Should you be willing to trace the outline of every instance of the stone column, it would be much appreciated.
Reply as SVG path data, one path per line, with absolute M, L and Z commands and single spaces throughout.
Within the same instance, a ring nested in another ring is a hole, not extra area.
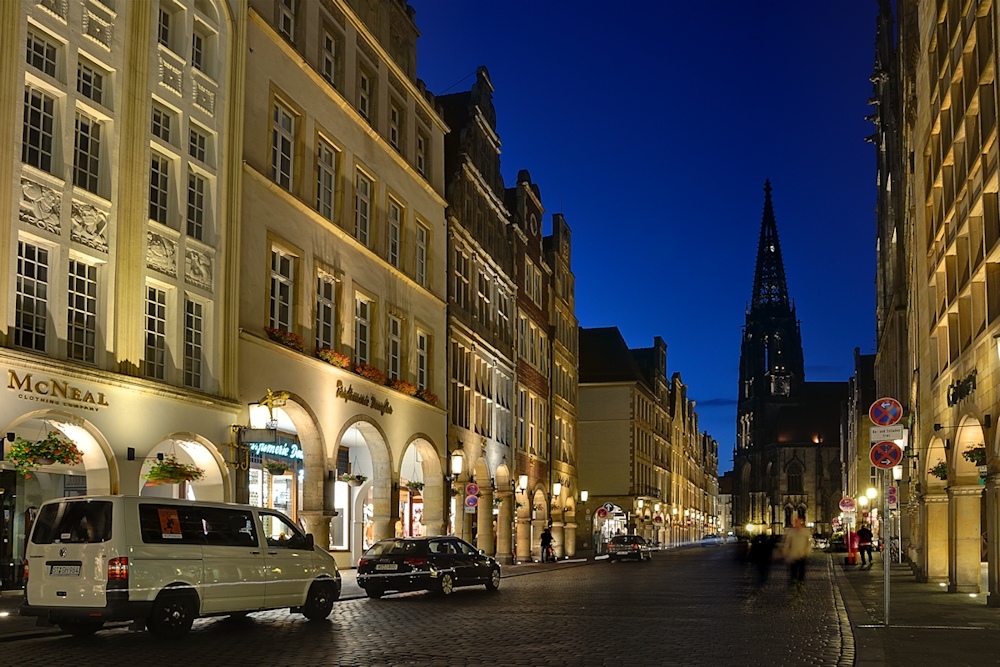
M 941 493 L 923 495 L 921 501 L 924 505 L 922 513 L 924 518 L 923 549 L 923 569 L 926 583 L 936 583 L 947 582 L 949 574 L 948 531 L 948 513 L 949 503 L 947 494 Z
M 497 519 L 497 547 L 496 560 L 502 564 L 513 564 L 512 543 L 512 530 L 514 495 L 510 490 L 497 492 L 500 503 Z
M 577 535 L 577 524 L 575 520 L 575 513 L 566 515 L 567 521 L 563 528 L 563 533 L 564 541 L 563 545 L 564 553 L 567 557 L 572 557 L 576 555 Z
M 377 541 L 383 539 L 395 537 L 394 524 L 398 514 L 398 501 L 393 508 L 393 496 L 391 488 L 391 476 L 372 481 L 373 529 L 373 540 Z M 365 489 L 364 485 L 360 489 Z
M 529 517 L 518 517 L 516 523 L 516 562 L 531 562 L 531 521 Z
M 492 487 L 481 487 L 481 495 L 478 499 L 477 512 L 477 521 L 478 525 L 477 538 L 477 548 L 482 549 L 488 556 L 493 556 L 495 552 L 493 525 L 493 491 Z
M 1000 473 L 992 473 L 987 476 L 985 491 L 986 496 L 987 528 L 988 586 L 988 592 L 987 605 L 991 607 L 1000 607 Z
M 307 532 L 313 534 L 315 545 L 328 552 L 330 543 L 330 521 L 331 517 L 320 511 L 303 511 L 299 513 L 299 517 L 304 523 Z
M 949 592 L 960 593 L 980 593 L 981 553 L 981 506 L 982 486 L 976 485 L 954 485 L 947 488 L 950 500 L 948 513 L 949 521 L 948 541 L 949 559 Z
M 551 532 L 553 537 L 553 550 L 556 558 L 561 558 L 564 554 L 564 521 L 554 520 L 552 522 Z

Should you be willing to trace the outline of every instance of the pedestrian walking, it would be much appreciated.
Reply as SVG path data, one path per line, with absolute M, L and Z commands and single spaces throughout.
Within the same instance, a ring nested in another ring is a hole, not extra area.
M 782 543 L 782 555 L 788 564 L 790 575 L 790 585 L 794 593 L 800 592 L 804 587 L 804 581 L 806 562 L 811 550 L 811 537 L 808 530 L 804 527 L 804 523 L 801 517 L 796 517 L 791 527 L 786 530 Z
M 857 532 L 861 564 L 863 568 L 866 563 L 866 555 L 867 557 L 867 564 L 869 568 L 872 566 L 872 543 L 873 535 L 871 530 L 867 525 L 863 525 Z
M 767 582 L 773 558 L 773 554 L 775 546 L 775 541 L 771 537 L 764 534 L 758 534 L 751 540 L 749 552 L 749 559 L 755 568 L 758 585 L 762 586 Z

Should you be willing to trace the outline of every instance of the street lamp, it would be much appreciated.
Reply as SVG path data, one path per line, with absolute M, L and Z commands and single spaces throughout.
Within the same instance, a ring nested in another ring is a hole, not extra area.
M 589 497 L 589 492 L 586 490 L 581 490 L 580 493 L 580 501 L 583 502 L 587 502 L 587 501 Z
M 552 484 L 552 492 L 554 497 L 559 497 L 561 493 L 562 487 L 561 482 L 557 481 Z
M 463 468 L 464 458 L 462 451 L 457 449 L 453 453 L 450 460 L 451 462 L 451 473 L 453 478 L 457 478 L 461 473 Z
M 518 480 L 518 486 L 521 491 L 526 491 L 528 484 L 528 474 L 520 474 Z
M 867 489 L 866 494 L 867 498 L 873 500 L 877 497 L 878 493 L 877 489 L 871 487 Z
M 867 506 L 868 504 L 868 497 L 866 496 L 860 496 L 858 499 L 858 504 L 863 507 Z

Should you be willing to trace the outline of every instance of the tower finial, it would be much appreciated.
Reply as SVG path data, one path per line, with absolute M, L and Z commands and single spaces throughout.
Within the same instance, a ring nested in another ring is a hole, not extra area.
M 765 196 L 763 216 L 760 234 L 751 306 L 752 311 L 767 307 L 779 307 L 786 311 L 789 306 L 788 293 L 771 197 L 772 189 L 768 178 L 764 187 Z

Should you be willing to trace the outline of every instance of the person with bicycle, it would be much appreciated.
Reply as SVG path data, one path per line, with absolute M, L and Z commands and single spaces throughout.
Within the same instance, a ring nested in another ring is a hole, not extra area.
M 872 545 L 873 533 L 867 525 L 863 525 L 857 532 L 861 562 L 861 566 L 864 567 L 866 563 L 866 554 L 867 556 L 867 564 L 869 568 L 872 566 Z
M 541 561 L 545 562 L 556 561 L 552 544 L 553 542 L 553 537 L 549 527 L 546 527 L 541 536 Z

